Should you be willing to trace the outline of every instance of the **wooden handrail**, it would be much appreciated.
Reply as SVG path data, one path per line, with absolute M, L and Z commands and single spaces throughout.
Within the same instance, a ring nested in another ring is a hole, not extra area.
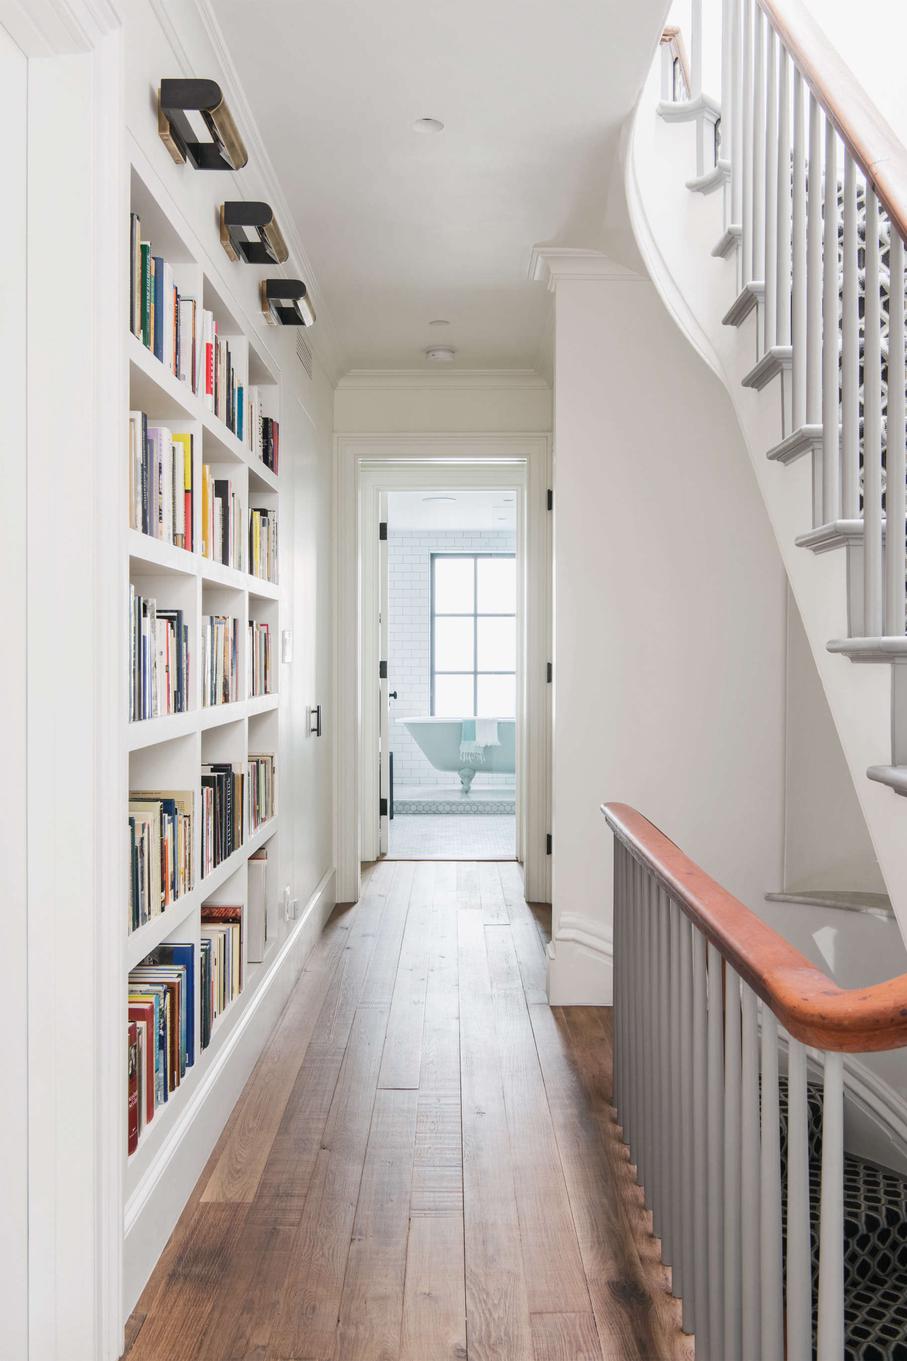
M 801 0 L 757 0 L 820 104 L 832 121 L 854 159 L 858 163 L 902 238 L 907 240 L 907 149 L 874 104 L 866 91 L 834 48 Z
M 907 1044 L 907 974 L 866 988 L 842 989 L 783 938 L 695 864 L 674 843 L 636 810 L 618 802 L 601 806 L 612 832 L 663 886 L 685 914 L 770 1009 L 792 1036 L 808 1045 L 837 1052 L 869 1052 L 890 1050 Z
M 688 97 L 691 91 L 691 74 L 690 65 L 682 30 L 676 26 L 665 26 L 660 39 L 660 44 L 671 47 L 680 67 Z

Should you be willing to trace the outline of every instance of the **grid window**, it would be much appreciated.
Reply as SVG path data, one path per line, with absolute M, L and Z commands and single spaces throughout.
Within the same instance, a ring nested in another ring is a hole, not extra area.
M 438 717 L 472 717 L 515 718 L 516 626 L 516 571 L 514 554 L 437 554 L 431 554 L 431 712 Z

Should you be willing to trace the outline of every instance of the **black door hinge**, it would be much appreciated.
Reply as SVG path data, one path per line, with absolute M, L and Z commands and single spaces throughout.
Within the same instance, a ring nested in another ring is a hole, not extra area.
M 548 684 L 552 683 L 553 677 L 553 663 L 549 660 L 546 664 L 546 679 Z
M 546 836 L 546 854 L 551 856 L 552 852 L 553 842 L 552 834 L 548 833 Z
M 379 800 L 379 817 L 385 817 L 388 815 L 388 801 L 386 797 L 381 797 Z
M 387 522 L 379 522 L 379 541 L 386 541 L 388 537 L 388 526 Z
M 388 665 L 386 660 L 379 660 L 379 679 L 387 679 L 388 674 L 387 667 Z
M 554 493 L 552 488 L 547 488 L 547 510 L 552 512 L 554 503 Z

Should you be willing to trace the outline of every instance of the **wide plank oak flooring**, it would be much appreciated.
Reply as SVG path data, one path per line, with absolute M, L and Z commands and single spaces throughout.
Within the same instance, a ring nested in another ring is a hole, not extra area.
M 524 901 L 521 874 L 515 862 L 469 864 L 382 862 L 366 872 L 359 904 L 334 910 L 127 1326 L 128 1361 L 691 1361 L 693 1344 L 679 1329 L 679 1312 L 611 1108 L 611 1013 L 607 1009 L 549 1007 L 544 995 L 547 911 Z

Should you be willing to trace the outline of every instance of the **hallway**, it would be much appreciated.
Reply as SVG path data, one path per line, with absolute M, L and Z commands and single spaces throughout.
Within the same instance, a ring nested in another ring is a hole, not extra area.
M 384 862 L 367 873 L 358 905 L 335 909 L 129 1323 L 126 1346 L 130 1361 L 631 1361 L 692 1357 L 692 1343 L 678 1331 L 678 1317 L 610 1111 L 610 1011 L 549 1008 L 545 999 L 546 910 L 526 905 L 516 863 Z

